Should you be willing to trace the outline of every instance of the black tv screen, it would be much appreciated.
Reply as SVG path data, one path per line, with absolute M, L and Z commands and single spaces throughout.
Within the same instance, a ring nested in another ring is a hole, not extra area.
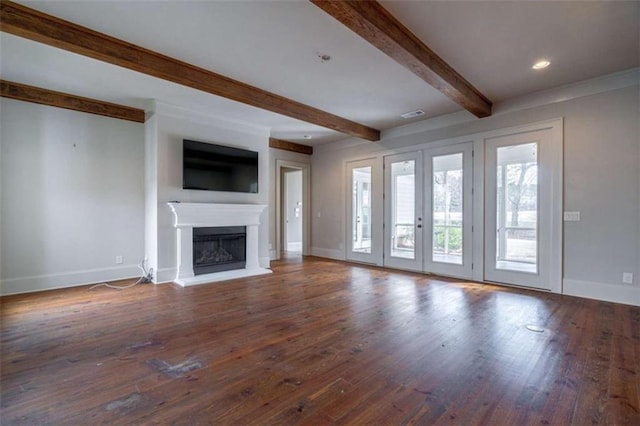
M 184 139 L 183 144 L 183 189 L 252 193 L 258 193 L 258 152 L 206 143 L 188 140 Z

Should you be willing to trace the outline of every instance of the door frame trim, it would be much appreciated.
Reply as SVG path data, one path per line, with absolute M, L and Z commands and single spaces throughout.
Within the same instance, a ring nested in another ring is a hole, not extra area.
M 496 130 L 482 134 L 481 144 L 483 148 L 482 172 L 485 176 L 488 171 L 485 166 L 486 144 L 488 139 L 499 138 L 546 130 L 550 131 L 549 160 L 551 166 L 550 179 L 550 188 L 551 206 L 549 206 L 550 214 L 550 252 L 548 256 L 549 266 L 549 291 L 560 294 L 562 293 L 563 239 L 563 117 L 556 119 L 520 126 Z M 483 205 L 481 212 L 483 230 L 485 218 L 485 209 L 491 207 L 486 205 L 486 191 L 482 191 Z M 482 267 L 483 271 L 482 282 L 495 282 L 486 280 L 484 271 L 487 253 L 483 247 L 482 252 L 483 256 Z M 501 285 L 514 285 L 500 282 Z M 534 288 L 543 291 L 547 290 L 542 288 Z M 481 242 L 484 246 L 484 237 Z M 485 181 L 483 176 L 483 187 Z

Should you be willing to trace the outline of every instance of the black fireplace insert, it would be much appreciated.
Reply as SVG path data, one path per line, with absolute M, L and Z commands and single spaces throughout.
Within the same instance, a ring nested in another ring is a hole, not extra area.
M 237 269 L 244 269 L 246 265 L 246 227 L 242 226 L 234 227 L 202 227 L 193 229 L 193 267 L 195 275 L 205 274 Z

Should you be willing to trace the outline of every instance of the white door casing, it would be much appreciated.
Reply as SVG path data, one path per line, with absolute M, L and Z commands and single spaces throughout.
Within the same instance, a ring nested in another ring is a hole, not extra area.
M 542 126 L 523 131 L 485 138 L 485 209 L 484 280 L 489 281 L 530 287 L 561 292 L 562 198 L 562 148 L 561 127 L 559 122 L 556 126 Z

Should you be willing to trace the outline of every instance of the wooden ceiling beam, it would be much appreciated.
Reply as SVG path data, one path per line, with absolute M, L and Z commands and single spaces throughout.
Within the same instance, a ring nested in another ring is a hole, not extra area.
M 144 110 L 102 101 L 36 87 L 8 81 L 4 80 L 0 80 L 0 96 L 7 98 L 50 106 L 62 108 L 109 117 L 116 118 L 141 123 L 145 123 L 145 112 Z
M 491 115 L 492 102 L 457 72 L 376 1 L 355 1 L 311 0 L 314 4 L 402 65 L 414 73 L 455 102 L 478 117 L 486 117 Z
M 272 148 L 284 150 L 309 155 L 313 155 L 313 147 L 296 143 L 283 140 L 275 138 L 269 138 L 269 147 Z
M 149 75 L 239 102 L 371 141 L 380 140 L 380 131 L 315 108 L 266 91 L 144 48 L 12 2 L 3 0 L 0 4 L 0 31 L 12 34 Z

